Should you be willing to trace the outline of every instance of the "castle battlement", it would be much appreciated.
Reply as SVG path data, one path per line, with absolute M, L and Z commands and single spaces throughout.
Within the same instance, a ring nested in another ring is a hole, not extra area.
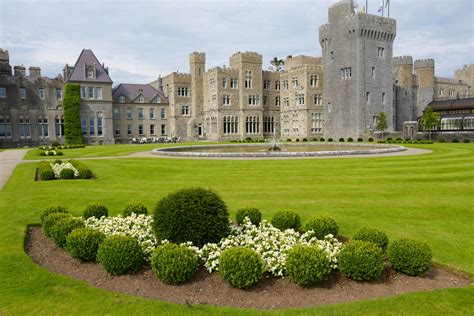
M 422 68 L 433 68 L 435 67 L 435 63 L 434 59 L 430 58 L 428 59 L 424 59 L 416 60 L 414 63 L 414 67 L 415 69 Z
M 0 48 L 0 61 L 9 61 L 9 53 L 7 49 Z
M 410 56 L 397 56 L 393 58 L 393 66 L 408 65 L 413 65 L 413 58 Z
M 462 81 L 462 80 L 455 79 L 442 77 L 435 77 L 435 83 L 437 84 L 441 84 L 458 85 L 464 85 L 464 83 Z
M 226 68 L 220 67 L 215 67 L 210 69 L 206 72 L 209 74 L 217 74 L 226 75 L 237 76 L 239 75 L 239 71 L 238 69 L 225 67 Z
M 190 52 L 189 58 L 191 63 L 205 63 L 206 61 L 206 54 L 203 52 L 192 52 L 191 54 Z
M 233 54 L 230 58 L 230 64 L 241 63 L 262 63 L 262 55 L 256 52 L 252 52 L 249 51 L 245 52 L 238 52 Z

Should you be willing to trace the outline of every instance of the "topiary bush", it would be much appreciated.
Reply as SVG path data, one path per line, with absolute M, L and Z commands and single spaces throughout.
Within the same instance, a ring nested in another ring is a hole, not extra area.
M 400 239 L 391 243 L 388 248 L 387 254 L 390 262 L 395 270 L 412 276 L 417 276 L 422 274 L 430 268 L 432 259 L 432 253 L 430 248 L 426 243 L 410 239 Z
M 308 139 L 307 138 L 303 138 L 302 141 L 304 142 L 308 142 Z
M 51 237 L 51 230 L 53 226 L 56 222 L 60 220 L 71 216 L 70 214 L 62 213 L 50 213 L 52 214 L 46 215 L 43 219 L 42 224 L 43 232 L 46 237 Z
M 345 141 L 344 138 L 340 137 L 342 138 L 339 138 L 339 142 L 344 142 Z
M 38 172 L 41 180 L 46 181 L 55 179 L 55 175 L 53 170 L 49 162 L 47 161 L 41 161 L 39 165 Z
M 264 269 L 264 263 L 261 255 L 251 249 L 243 247 L 233 247 L 224 251 L 219 258 L 219 273 L 225 281 L 229 282 L 233 286 L 239 288 L 248 288 L 254 285 L 261 279 Z
M 308 286 L 316 284 L 326 280 L 329 275 L 331 270 L 330 261 L 325 252 L 316 246 L 296 245 L 288 253 L 286 260 L 286 265 L 285 269 L 286 273 L 294 283 L 304 286 Z
M 236 216 L 236 220 L 239 225 L 241 225 L 246 217 L 248 217 L 252 223 L 256 226 L 260 225 L 262 215 L 258 208 L 252 207 L 246 207 L 238 210 L 237 209 Z
M 95 217 L 99 219 L 103 216 L 107 217 L 108 215 L 108 211 L 107 207 L 102 204 L 98 203 L 94 203 L 87 205 L 83 213 L 84 220 L 85 219 L 87 219 L 91 217 Z
M 357 138 L 358 143 L 359 142 L 363 142 L 363 138 L 359 138 L 361 137 Z
M 332 138 L 328 138 L 327 141 L 329 142 L 333 142 L 333 139 Z
M 123 213 L 123 214 L 125 217 L 129 216 L 133 213 L 137 214 L 135 215 L 140 215 L 142 214 L 147 215 L 148 213 L 146 206 L 144 204 L 137 202 L 130 202 L 126 207 Z
M 56 161 L 55 159 L 53 163 L 56 164 L 62 164 L 63 163 L 62 160 L 58 159 L 56 159 Z
M 349 137 L 347 140 L 347 142 L 353 142 L 354 141 L 353 138 Z
M 153 230 L 158 239 L 166 239 L 172 242 L 179 243 L 191 241 L 196 246 L 201 247 L 207 243 L 216 243 L 229 234 L 230 229 L 229 224 L 229 218 L 227 208 L 222 199 L 215 193 L 209 190 L 198 188 L 189 188 L 172 193 L 160 200 L 154 211 L 153 218 Z
M 68 217 L 61 219 L 57 220 L 51 227 L 50 232 L 50 236 L 53 241 L 57 246 L 62 247 L 66 247 L 66 240 L 68 235 L 75 229 L 84 227 L 84 223 L 82 219 L 76 218 L 72 217 Z
M 453 138 L 452 143 L 459 143 L 459 140 L 458 139 L 454 139 Z
M 339 254 L 338 259 L 339 268 L 342 273 L 348 277 L 355 280 L 375 280 L 379 279 L 384 268 L 384 256 L 381 248 L 370 242 L 354 240 L 347 243 L 343 248 Z
M 325 236 L 331 234 L 335 237 L 337 236 L 339 228 L 337 222 L 333 218 L 326 216 L 319 216 L 311 218 L 306 224 L 305 227 L 305 231 L 314 230 L 315 236 L 319 239 L 324 239 Z
M 277 211 L 279 212 L 275 213 L 271 220 L 271 224 L 275 227 L 283 231 L 283 230 L 290 229 L 298 230 L 301 226 L 301 222 L 300 217 L 298 214 L 293 211 Z
M 196 252 L 187 247 L 171 243 L 164 245 L 157 248 L 152 256 L 151 265 L 154 272 L 159 279 L 165 283 L 172 284 L 177 284 L 185 282 L 191 279 L 196 273 L 199 267 L 199 261 Z
M 74 170 L 73 170 L 69 168 L 65 168 L 61 170 L 60 174 L 60 178 L 63 179 L 74 179 L 75 175 L 74 174 Z
M 89 179 L 93 177 L 93 174 L 91 169 L 81 162 L 76 160 L 75 160 L 72 159 L 68 161 L 75 167 L 78 172 L 78 178 L 83 179 Z
M 371 242 L 375 244 L 380 247 L 383 251 L 385 251 L 388 245 L 389 241 L 387 235 L 383 232 L 373 228 L 367 227 L 361 227 L 363 228 L 359 229 L 353 237 L 353 240 L 359 240 L 364 241 Z
M 325 138 L 321 137 L 320 140 L 322 142 L 326 141 L 325 140 Z
M 465 139 L 464 138 L 463 143 L 470 143 L 471 142 L 470 139 Z
M 44 220 L 46 216 L 47 216 L 54 213 L 68 213 L 67 209 L 65 207 L 59 206 L 51 206 L 42 211 L 42 213 L 40 216 L 41 223 L 43 223 Z
M 97 254 L 97 259 L 104 270 L 113 275 L 117 275 L 136 272 L 139 270 L 143 263 L 144 255 L 138 241 L 134 238 L 129 236 L 113 235 L 104 239 L 104 241 L 99 246 Z
M 66 241 L 66 248 L 72 257 L 85 261 L 93 261 L 96 259 L 98 248 L 105 238 L 105 235 L 101 232 L 95 229 L 89 228 L 76 228 L 67 236 Z
M 368 139 L 369 142 L 373 142 L 375 140 L 371 137 L 369 138 Z

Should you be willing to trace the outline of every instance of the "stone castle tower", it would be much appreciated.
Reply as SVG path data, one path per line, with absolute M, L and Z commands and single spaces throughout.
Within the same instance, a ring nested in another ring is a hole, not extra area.
M 392 64 L 393 44 L 396 34 L 396 20 L 359 12 L 355 14 L 355 7 L 352 0 L 344 0 L 333 5 L 329 9 L 329 23 L 321 25 L 319 33 L 323 56 L 326 112 L 325 110 L 325 136 L 334 138 L 363 137 L 366 133 L 375 128 L 380 112 L 384 112 L 387 118 L 388 131 L 392 131 L 394 127 L 393 92 L 393 69 Z
M 197 136 L 198 137 L 203 137 L 203 124 L 202 120 L 203 110 L 203 77 L 205 70 L 206 57 L 205 53 L 194 52 L 189 55 L 190 70 L 191 80 L 191 118 L 188 123 L 187 134 L 188 139 L 193 139 Z
M 8 50 L 0 48 L 0 75 L 12 75 L 12 72 L 11 67 L 9 63 L 9 54 Z
M 435 63 L 434 59 L 424 59 L 420 60 L 416 60 L 414 64 L 414 71 L 417 82 L 414 83 L 417 88 L 415 91 L 416 97 L 416 113 L 415 117 L 421 116 L 424 110 L 428 104 L 432 102 L 435 94 Z
M 394 57 L 393 62 L 394 77 L 395 81 L 394 102 L 396 106 L 395 129 L 399 131 L 403 130 L 403 123 L 406 121 L 410 121 L 416 118 L 416 107 L 413 101 L 413 88 L 414 84 L 413 67 L 413 58 L 410 56 L 401 56 L 399 57 Z

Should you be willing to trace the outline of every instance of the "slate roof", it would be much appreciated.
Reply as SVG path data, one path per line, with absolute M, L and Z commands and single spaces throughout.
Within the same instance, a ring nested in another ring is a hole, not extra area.
M 474 98 L 469 98 L 465 99 L 454 100 L 442 101 L 434 101 L 427 105 L 432 107 L 434 111 L 440 111 L 461 110 L 474 109 Z
M 66 80 L 73 82 L 90 82 L 111 83 L 113 82 L 105 70 L 102 65 L 94 54 L 92 50 L 88 49 L 83 49 L 76 62 L 70 75 Z M 96 78 L 86 78 L 85 65 L 95 65 L 96 71 Z
M 151 85 L 147 84 L 121 84 L 113 89 L 112 95 L 114 100 L 119 98 L 123 94 L 127 99 L 132 101 L 136 99 L 140 94 L 144 96 L 149 102 L 156 97 L 159 96 L 163 102 L 168 101 L 163 92 L 163 91 L 155 89 Z

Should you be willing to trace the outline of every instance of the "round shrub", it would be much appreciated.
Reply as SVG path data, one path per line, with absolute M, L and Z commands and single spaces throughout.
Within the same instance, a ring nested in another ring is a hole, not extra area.
M 353 138 L 350 137 L 346 140 L 349 142 L 353 142 Z
M 345 141 L 344 138 L 339 138 L 339 142 L 344 142 Z
M 75 175 L 74 174 L 74 170 L 73 170 L 69 168 L 65 168 L 61 170 L 60 174 L 60 178 L 63 179 L 74 179 Z
M 307 142 L 309 140 L 307 138 L 303 138 L 302 140 L 303 142 Z
M 51 180 L 55 179 L 55 175 L 53 170 L 49 168 L 48 169 L 44 168 L 46 169 L 40 169 L 40 179 L 43 180 Z
M 324 239 L 325 235 L 331 234 L 335 237 L 337 236 L 339 228 L 337 222 L 333 218 L 326 216 L 319 216 L 311 218 L 306 224 L 305 227 L 305 231 L 314 230 L 315 236 L 319 239 Z
M 107 217 L 108 215 L 108 211 L 107 207 L 99 203 L 93 203 L 88 205 L 87 205 L 83 213 L 84 220 L 85 219 L 87 219 L 91 217 L 95 217 L 99 219 L 103 216 Z
M 179 243 L 191 241 L 196 246 L 201 247 L 207 243 L 214 243 L 218 242 L 229 233 L 229 218 L 226 206 L 222 199 L 215 193 L 209 190 L 198 188 L 188 188 L 170 194 L 159 201 L 155 209 L 153 216 L 153 230 L 158 239 L 166 239 L 172 242 Z
M 443 138 L 439 138 L 438 141 L 440 143 L 444 143 L 447 141 Z
M 60 143 L 56 141 L 52 142 L 51 146 L 54 147 L 59 147 L 60 145 Z
M 185 282 L 191 279 L 196 273 L 199 267 L 199 262 L 197 254 L 192 250 L 187 247 L 181 246 L 171 243 L 169 243 L 156 249 L 152 257 L 151 265 L 154 272 L 159 279 L 165 283 L 172 284 L 177 284 Z
M 313 143 L 314 142 L 317 142 L 318 140 L 318 138 L 312 138 Z
M 296 140 L 296 142 L 300 142 L 299 138 L 296 138 L 295 142 Z
M 339 267 L 340 271 L 348 277 L 355 280 L 375 280 L 379 279 L 384 268 L 384 256 L 381 248 L 370 242 L 356 240 L 348 242 L 343 248 L 339 254 L 338 259 Z
M 103 241 L 105 239 L 105 235 L 101 232 L 95 229 L 89 228 L 77 228 L 72 231 L 66 238 L 66 249 L 68 250 L 72 257 L 85 261 L 94 261 L 96 258 L 97 252 L 100 245 Z
M 453 138 L 452 143 L 459 143 L 459 140 L 458 139 L 454 139 Z
M 371 137 L 369 138 L 368 139 L 369 142 L 373 142 L 375 140 Z
M 63 163 L 62 160 L 58 159 L 56 159 L 56 161 L 55 159 L 53 163 L 56 164 L 62 164 Z
M 353 237 L 353 240 L 359 240 L 364 241 L 371 242 L 375 244 L 380 247 L 383 251 L 385 251 L 389 242 L 387 235 L 383 232 L 373 228 L 367 227 L 361 227 L 363 228 L 359 229 Z
M 47 216 L 54 213 L 68 213 L 67 209 L 65 207 L 59 206 L 51 206 L 42 211 L 40 218 L 42 224 L 44 220 L 46 216 Z
M 326 141 L 325 140 L 325 138 L 321 137 L 320 140 L 322 142 Z
M 423 242 L 410 239 L 400 239 L 391 243 L 388 248 L 387 254 L 390 262 L 395 270 L 412 276 L 417 276 L 422 274 L 428 270 L 431 267 L 432 253 L 429 246 Z
M 470 143 L 471 142 L 470 139 L 465 139 L 464 138 L 463 143 Z
M 61 247 L 66 247 L 66 242 L 67 236 L 75 229 L 84 227 L 84 223 L 82 219 L 71 217 L 66 217 L 55 222 L 52 226 L 50 230 L 50 236 L 55 244 Z
M 331 270 L 330 261 L 324 251 L 315 246 L 299 245 L 295 245 L 288 253 L 286 260 L 286 265 L 285 270 L 287 274 L 294 283 L 304 286 L 308 286 L 316 284 L 326 280 Z
M 140 215 L 142 214 L 147 215 L 148 213 L 146 206 L 144 204 L 137 202 L 132 202 L 127 205 L 123 213 L 123 214 L 125 217 L 129 216 L 133 213 L 137 214 L 135 215 Z
M 135 238 L 129 236 L 113 235 L 112 236 L 105 238 L 98 248 L 97 259 L 106 272 L 115 275 L 124 274 L 130 272 L 137 272 L 143 264 L 144 255 L 140 246 Z
M 43 219 L 42 224 L 43 232 L 46 237 L 51 237 L 51 231 L 54 224 L 58 221 L 65 218 L 71 217 L 71 215 L 70 214 L 62 213 L 52 213 L 48 215 L 46 215 Z
M 333 139 L 332 138 L 328 138 L 327 141 L 329 142 L 333 142 Z
M 291 142 L 292 141 L 289 137 L 287 140 L 287 142 Z
M 300 216 L 296 213 L 292 211 L 278 211 L 272 218 L 271 223 L 273 226 L 281 230 L 292 229 L 297 230 L 301 227 L 301 223 Z
M 239 288 L 248 288 L 257 283 L 262 277 L 264 269 L 264 261 L 258 253 L 251 249 L 243 247 L 233 247 L 224 251 L 219 258 L 219 273 L 225 281 L 229 282 L 233 286 Z
M 256 226 L 260 225 L 262 215 L 260 211 L 257 208 L 253 207 L 246 207 L 238 210 L 237 209 L 236 216 L 236 220 L 239 225 L 241 225 L 246 217 L 248 217 L 252 223 Z
M 359 142 L 363 142 L 363 138 L 357 138 L 358 143 Z

